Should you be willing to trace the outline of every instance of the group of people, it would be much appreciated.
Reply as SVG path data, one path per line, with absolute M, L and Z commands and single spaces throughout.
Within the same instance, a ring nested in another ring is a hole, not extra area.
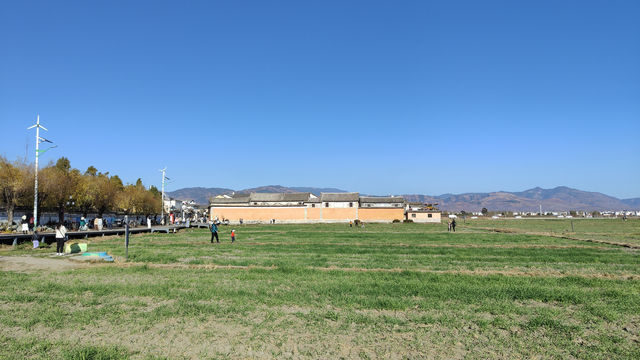
M 211 243 L 214 243 L 214 238 L 216 239 L 216 243 L 220 243 L 220 242 L 218 234 L 219 227 L 218 229 L 219 222 L 211 222 L 209 228 L 211 232 Z M 236 234 L 235 229 L 231 231 L 231 243 L 234 243 L 235 241 Z
M 67 229 L 64 223 L 59 222 L 55 227 L 56 251 L 56 256 L 60 256 L 64 255 L 64 243 L 68 240 Z M 32 240 L 34 249 L 38 248 L 40 246 L 40 242 L 38 238 L 38 234 L 37 231 L 34 231 Z M 44 237 L 43 240 L 44 242 Z

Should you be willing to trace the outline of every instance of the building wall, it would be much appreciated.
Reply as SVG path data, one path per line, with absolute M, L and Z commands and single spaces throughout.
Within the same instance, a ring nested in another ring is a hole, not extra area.
M 416 212 L 408 212 L 407 215 L 407 219 L 412 220 L 415 222 L 420 223 L 440 223 L 441 221 L 441 213 L 436 212 L 432 213 Z M 429 215 L 433 216 L 430 218 L 427 216 Z M 415 217 L 411 216 L 415 213 Z
M 321 214 L 322 210 L 323 209 L 318 206 L 314 208 L 309 207 L 305 210 L 307 210 L 307 220 L 312 221 L 319 221 L 321 218 Z
M 359 208 L 359 219 L 363 221 L 373 221 L 390 222 L 396 219 L 400 220 L 404 219 L 404 210 L 402 207 L 398 208 L 383 208 L 379 207 L 377 208 L 371 207 L 373 208 Z
M 358 207 L 358 201 L 344 202 L 336 202 L 330 201 L 332 202 L 322 202 L 321 205 L 324 208 L 326 208 L 328 203 L 328 208 L 349 208 L 353 207 L 354 208 Z M 348 205 L 351 204 L 351 206 Z
M 242 207 L 211 207 L 210 215 L 210 219 L 214 219 L 217 216 L 219 220 L 226 219 L 236 223 L 241 218 L 246 222 L 267 222 L 272 219 L 282 222 L 293 222 L 297 223 L 306 222 L 321 222 L 325 221 L 329 222 L 336 221 L 346 222 L 357 219 L 357 208 L 307 208 L 306 206 L 286 207 L 261 207 L 246 206 Z
M 361 204 L 362 208 L 399 208 L 404 209 L 404 208 L 403 204 L 399 203 L 363 203 L 365 204 Z
M 290 206 L 303 205 L 304 203 L 305 202 L 291 201 L 283 201 L 279 202 L 269 201 L 255 201 L 250 203 L 253 205 L 266 206 Z
M 298 207 L 211 207 L 210 219 L 213 219 L 217 216 L 220 220 L 227 219 L 233 222 L 237 222 L 241 217 L 244 221 L 251 222 L 267 222 L 272 219 L 281 220 L 279 221 L 304 222 L 305 220 L 305 212 L 306 208 L 303 206 Z
M 237 222 L 242 218 L 246 223 L 257 222 L 267 222 L 272 219 L 283 223 L 290 222 L 294 223 L 315 222 L 346 222 L 358 219 L 368 222 L 390 222 L 396 219 L 402 220 L 404 217 L 404 208 L 332 208 L 320 207 L 310 208 L 305 206 L 285 207 L 279 207 L 273 206 L 269 207 L 239 206 L 211 206 L 209 216 L 212 221 L 216 217 L 221 220 L 226 218 L 232 222 Z
M 344 221 L 348 221 L 357 219 L 357 207 L 349 208 L 334 208 L 330 207 L 328 208 L 324 207 L 326 208 L 322 208 L 322 220 L 330 220 L 337 221 L 335 220 Z

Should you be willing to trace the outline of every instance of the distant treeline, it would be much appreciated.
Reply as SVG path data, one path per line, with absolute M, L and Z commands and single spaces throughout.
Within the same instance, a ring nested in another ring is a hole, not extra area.
M 135 184 L 124 184 L 118 176 L 100 172 L 93 166 L 88 167 L 84 172 L 71 167 L 69 159 L 61 157 L 55 163 L 51 163 L 38 170 L 38 212 L 45 211 L 54 211 L 58 213 L 59 221 L 63 221 L 65 213 L 71 211 L 81 213 L 85 216 L 89 213 L 97 213 L 99 217 L 108 212 L 118 212 L 127 214 L 148 215 L 155 215 L 161 213 L 161 194 L 156 187 L 145 188 L 140 178 Z M 0 206 L 5 207 L 9 223 L 13 223 L 13 215 L 16 208 L 33 209 L 35 172 L 34 165 L 21 160 L 11 161 L 0 155 Z

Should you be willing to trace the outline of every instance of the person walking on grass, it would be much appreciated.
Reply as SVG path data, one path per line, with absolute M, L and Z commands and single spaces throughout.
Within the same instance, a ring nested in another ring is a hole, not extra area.
M 211 235 L 211 242 L 212 244 L 215 236 L 215 238 L 217 243 L 219 243 L 218 230 L 218 228 L 215 222 L 213 222 L 210 227 Z
M 448 232 L 451 232 L 451 220 L 448 220 Z
M 454 233 L 455 232 L 456 222 L 454 218 L 451 222 L 451 229 Z
M 56 233 L 55 237 L 56 237 L 57 246 L 56 255 L 59 256 L 63 255 L 64 251 L 64 244 L 66 236 L 67 230 L 65 226 L 61 223 L 58 223 L 58 224 L 55 231 Z
M 235 229 L 231 231 L 231 243 L 234 243 L 235 241 Z

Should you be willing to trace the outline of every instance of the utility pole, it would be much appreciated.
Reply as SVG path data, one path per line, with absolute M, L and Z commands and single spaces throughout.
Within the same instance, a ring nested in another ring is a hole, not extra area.
M 165 180 L 170 180 L 170 179 L 166 177 L 166 167 L 164 168 L 160 170 L 158 170 L 162 172 L 162 193 L 161 220 L 162 221 L 164 222 L 164 208 L 165 188 Z
M 35 166 L 34 203 L 34 232 L 37 228 L 37 224 L 38 218 L 37 212 L 38 200 L 38 161 L 40 154 L 45 152 L 50 149 L 57 146 L 53 146 L 44 150 L 39 150 L 39 143 L 44 142 L 53 143 L 46 139 L 39 136 L 40 127 L 47 132 L 49 130 L 40 124 L 39 117 L 39 113 L 37 116 L 37 123 L 33 126 L 26 128 L 29 129 L 36 128 L 36 139 L 35 162 Z

